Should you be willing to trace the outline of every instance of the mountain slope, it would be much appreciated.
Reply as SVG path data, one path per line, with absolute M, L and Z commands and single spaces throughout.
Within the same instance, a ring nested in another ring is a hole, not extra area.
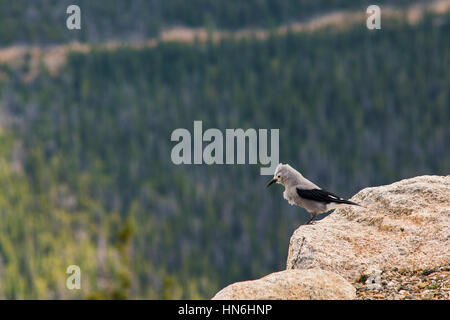
M 5 129 L 21 147 L 22 181 L 16 195 L 5 199 L 2 205 L 9 214 L 0 232 L 2 264 L 1 291 L 4 297 L 99 297 L 109 293 L 116 297 L 177 298 L 209 297 L 221 287 L 231 282 L 258 277 L 270 271 L 283 268 L 290 233 L 306 218 L 306 212 L 285 204 L 280 190 L 266 191 L 258 166 L 176 166 L 170 161 L 171 132 L 178 127 L 192 131 L 193 120 L 203 120 L 204 128 L 280 128 L 280 161 L 289 163 L 320 185 L 347 198 L 363 187 L 381 184 L 424 173 L 445 174 L 449 172 L 450 154 L 445 146 L 450 137 L 449 124 L 450 51 L 448 15 L 441 17 L 430 16 L 417 25 L 393 25 L 375 33 L 358 26 L 342 33 L 328 30 L 307 34 L 289 34 L 262 39 L 226 39 L 217 43 L 184 44 L 163 42 L 154 48 L 106 50 L 71 54 L 63 71 L 53 77 L 44 68 L 34 79 L 24 81 L 28 66 L 19 69 L 1 68 L 7 75 L 1 90 L 2 109 L 10 118 Z M 78 263 L 90 285 L 80 294 L 64 290 L 65 266 Z M 118 287 L 126 292 L 115 295 L 111 287 Z M 41 222 L 26 223 L 32 218 L 41 217 Z M 20 207 L 8 210 L 15 202 Z M 23 250 L 23 245 L 36 246 Z

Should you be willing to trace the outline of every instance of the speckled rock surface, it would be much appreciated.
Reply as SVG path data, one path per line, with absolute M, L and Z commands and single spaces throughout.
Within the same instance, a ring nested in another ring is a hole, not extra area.
M 362 275 L 359 280 L 354 283 L 357 290 L 356 299 L 367 300 L 365 299 L 376 300 L 383 300 L 387 299 L 392 300 L 450 300 L 450 264 L 445 266 L 438 266 L 431 269 L 410 270 L 394 268 L 391 270 L 385 270 L 371 278 L 366 275 Z
M 215 300 L 312 300 L 320 300 L 329 299 L 344 300 L 355 299 L 356 289 L 347 281 L 342 277 L 332 272 L 318 269 L 311 269 L 307 270 L 286 270 L 270 274 L 260 279 L 249 281 L 237 282 L 226 287 L 217 293 L 212 299 Z
M 366 284 L 370 290 L 382 290 L 378 283 L 381 275 L 389 270 L 426 270 L 448 265 L 450 261 L 450 176 L 421 176 L 404 180 L 388 185 L 363 189 L 351 199 L 365 207 L 348 206 L 337 209 L 330 215 L 312 225 L 300 226 L 291 237 L 287 262 L 287 269 L 300 269 L 319 268 L 336 272 L 350 282 L 356 283 L 363 276 L 374 280 Z

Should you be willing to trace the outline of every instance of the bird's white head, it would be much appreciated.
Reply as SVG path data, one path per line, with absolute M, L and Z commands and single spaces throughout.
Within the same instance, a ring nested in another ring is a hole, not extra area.
M 268 182 L 268 183 L 266 187 L 268 187 L 274 183 L 282 184 L 282 185 L 286 186 L 292 183 L 297 180 L 300 175 L 301 177 L 300 173 L 293 168 L 288 164 L 285 164 L 279 163 L 275 170 L 275 173 L 272 180 Z

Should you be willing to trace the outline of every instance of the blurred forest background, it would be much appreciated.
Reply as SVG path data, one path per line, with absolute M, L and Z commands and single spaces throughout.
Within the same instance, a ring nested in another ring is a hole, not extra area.
M 305 211 L 289 206 L 281 197 L 281 188 L 267 191 L 264 184 L 269 177 L 259 175 L 259 166 L 175 166 L 170 159 L 172 131 L 177 128 L 192 130 L 193 120 L 202 120 L 204 128 L 280 128 L 280 161 L 289 163 L 315 182 L 347 198 L 365 187 L 391 183 L 400 179 L 425 174 L 449 175 L 450 163 L 450 14 L 428 14 L 415 25 L 400 19 L 382 20 L 382 30 L 369 31 L 363 22 L 344 30 L 327 28 L 311 32 L 289 32 L 260 39 L 253 37 L 188 43 L 160 42 L 156 47 L 136 48 L 124 45 L 109 51 L 94 44 L 112 40 L 135 41 L 155 37 L 170 26 L 204 27 L 210 30 L 238 30 L 242 28 L 271 28 L 336 10 L 364 10 L 371 1 L 359 0 L 226 0 L 154 0 L 112 1 L 0 0 L 0 298 L 13 299 L 145 299 L 209 298 L 222 287 L 235 281 L 253 279 L 285 267 L 290 235 L 308 216 Z M 31 58 L 20 64 L 2 63 L 1 52 L 10 46 L 31 45 L 44 48 L 74 40 L 94 45 L 88 53 L 71 52 L 61 71 L 52 74 L 42 64 L 37 74 L 30 79 Z M 67 4 L 79 3 L 82 13 L 82 31 L 70 31 L 65 28 Z M 66 267 L 72 264 L 81 266 L 81 291 L 66 289 Z M 415 1 L 378 1 L 378 5 L 408 6 Z

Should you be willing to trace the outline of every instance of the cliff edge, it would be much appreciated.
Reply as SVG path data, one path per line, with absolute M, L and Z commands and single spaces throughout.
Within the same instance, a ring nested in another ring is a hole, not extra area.
M 393 184 L 363 189 L 351 199 L 365 207 L 348 206 L 337 209 L 327 217 L 310 225 L 300 226 L 291 237 L 287 262 L 287 270 L 300 270 L 304 273 L 295 274 L 289 273 L 289 283 L 299 282 L 293 286 L 289 285 L 288 293 L 276 288 L 286 288 L 286 282 L 279 277 L 270 278 L 270 275 L 258 280 L 242 282 L 229 286 L 221 291 L 215 296 L 224 299 L 249 299 L 253 298 L 279 299 L 450 299 L 450 176 L 420 176 L 414 178 L 402 180 Z M 305 270 L 312 270 L 316 273 L 327 271 L 326 277 L 341 277 L 344 281 L 331 281 L 335 286 L 333 290 L 326 288 L 328 292 L 346 292 L 342 294 L 324 296 L 316 293 L 321 292 L 327 286 L 319 281 L 311 282 L 307 285 L 310 294 L 304 292 L 298 295 L 292 292 L 297 286 L 302 287 Z M 266 284 L 261 286 L 261 279 L 271 278 L 269 292 L 277 292 L 271 295 L 258 294 L 259 290 L 268 291 Z M 348 288 L 347 283 L 356 289 L 356 296 Z

